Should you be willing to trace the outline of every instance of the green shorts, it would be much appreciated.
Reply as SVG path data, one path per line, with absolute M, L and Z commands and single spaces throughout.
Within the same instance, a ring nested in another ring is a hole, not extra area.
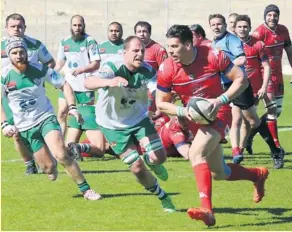
M 132 127 L 120 130 L 116 129 L 108 129 L 100 126 L 100 129 L 104 135 L 109 144 L 113 150 L 117 155 L 120 155 L 125 152 L 128 147 L 133 144 L 135 144 L 135 141 L 140 140 L 143 138 L 157 133 L 155 129 L 154 125 L 150 120 L 149 118 L 145 118 L 139 123 Z
M 30 152 L 34 153 L 40 150 L 45 144 L 44 138 L 48 132 L 52 131 L 53 130 L 57 130 L 61 131 L 61 129 L 56 117 L 57 116 L 52 115 L 43 121 L 41 123 L 30 129 L 22 132 L 20 132 L 20 137 L 24 144 L 26 145 Z
M 95 99 L 95 93 L 94 91 L 80 92 L 75 91 L 75 93 L 74 91 L 76 101 L 76 105 L 82 104 L 86 104 L 91 102 L 93 101 L 94 103 Z M 65 99 L 64 95 L 62 91 L 59 91 L 58 97 L 61 98 Z
M 96 106 L 90 105 L 86 105 L 84 106 L 78 106 L 77 108 L 79 112 L 82 116 L 84 120 L 84 123 L 82 124 L 78 123 L 75 117 L 71 115 L 68 115 L 68 121 L 67 126 L 73 128 L 75 128 L 81 130 L 96 130 L 100 128 L 96 122 L 95 107 Z
M 2 106 L 4 110 L 7 122 L 11 125 L 14 125 L 13 113 L 10 107 L 9 108 L 8 99 L 7 97 L 3 97 L 2 100 Z

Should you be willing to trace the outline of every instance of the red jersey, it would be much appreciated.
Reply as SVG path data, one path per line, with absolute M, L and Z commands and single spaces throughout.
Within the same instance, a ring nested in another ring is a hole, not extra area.
M 209 39 L 206 39 L 202 40 L 200 44 L 199 45 L 199 46 L 203 46 L 212 47 L 212 41 L 209 40 Z
M 188 132 L 184 132 L 181 127 L 177 118 L 178 117 L 174 117 L 162 127 L 160 128 L 159 133 L 163 145 L 165 149 L 167 149 L 173 146 L 177 147 L 176 148 L 187 143 L 189 139 L 188 138 L 190 137 Z
M 145 48 L 145 56 L 144 61 L 150 65 L 157 71 L 160 65 L 167 57 L 167 53 L 164 47 L 163 47 L 159 44 L 156 42 L 152 40 Z
M 169 92 L 173 89 L 181 99 L 185 106 L 191 97 L 196 96 L 206 98 L 216 98 L 224 93 L 221 84 L 220 73 L 227 73 L 233 66 L 233 64 L 227 56 L 222 52 L 216 49 L 213 49 L 206 46 L 193 47 L 196 51 L 196 56 L 194 61 L 189 65 L 183 65 L 183 64 L 174 62 L 172 57 L 167 58 L 160 66 L 157 76 L 157 88 L 164 92 Z M 220 110 L 224 109 L 230 109 L 227 105 L 223 105 Z
M 265 43 L 253 37 L 250 37 L 245 43 L 243 40 L 243 46 L 247 61 L 245 65 L 245 70 L 250 81 L 254 92 L 256 94 L 261 87 L 263 82 L 261 71 L 261 67 L 262 67 L 261 63 L 262 61 L 266 61 L 268 60 L 268 56 L 265 49 Z
M 276 29 L 275 31 L 271 30 L 265 23 L 261 25 L 251 34 L 256 38 L 264 42 L 265 44 L 271 67 L 271 74 L 273 75 L 282 74 L 282 61 L 283 49 L 286 47 L 291 46 L 291 41 L 288 30 L 284 25 L 278 24 Z

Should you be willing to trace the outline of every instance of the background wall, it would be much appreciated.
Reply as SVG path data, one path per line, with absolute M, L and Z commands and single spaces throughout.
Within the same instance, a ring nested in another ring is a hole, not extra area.
M 107 25 L 113 21 L 118 21 L 124 26 L 124 37 L 133 34 L 133 27 L 138 20 L 145 20 L 152 24 L 152 38 L 164 45 L 165 41 L 165 34 L 168 27 L 174 24 L 191 24 L 198 23 L 202 25 L 207 33 L 207 37 L 212 38 L 212 34 L 209 28 L 208 21 L 208 15 L 214 13 L 221 13 L 227 18 L 230 13 L 235 12 L 239 14 L 247 14 L 251 17 L 253 30 L 263 21 L 263 16 L 264 8 L 269 4 L 273 3 L 278 5 L 280 9 L 280 22 L 288 27 L 292 38 L 292 22 L 291 18 L 292 6 L 292 0 L 207 0 L 144 0 L 142 1 L 134 0 L 33 0 L 19 1 L 21 0 L 1 0 L 2 22 L 1 21 L 2 30 L 2 35 L 6 36 L 5 29 L 5 19 L 10 13 L 21 13 L 25 18 L 27 26 L 27 34 L 40 40 L 46 44 L 51 53 L 55 56 L 58 48 L 58 44 L 62 38 L 68 35 L 70 26 L 69 22 L 72 15 L 76 14 L 80 14 L 85 17 L 86 25 L 86 31 L 95 38 L 99 42 L 106 40 L 106 33 Z M 292 70 L 285 55 L 283 59 L 284 65 L 284 73 L 288 73 L 292 74 Z

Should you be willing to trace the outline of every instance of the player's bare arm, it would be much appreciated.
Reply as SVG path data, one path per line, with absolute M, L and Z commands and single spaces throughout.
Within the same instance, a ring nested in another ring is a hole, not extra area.
M 179 106 L 176 105 L 172 103 L 171 102 L 173 98 L 171 92 L 164 92 L 158 89 L 156 91 L 156 105 L 159 110 L 163 113 L 170 115 L 177 115 L 177 113 Z M 186 117 L 191 120 L 190 116 L 189 116 L 186 108 L 185 107 L 183 112 L 185 117 Z
M 244 66 L 246 63 L 246 56 L 242 55 L 244 56 L 240 56 L 236 58 L 233 62 L 235 65 L 240 66 Z
M 76 76 L 83 73 L 88 73 L 93 72 L 99 69 L 100 65 L 100 60 L 95 60 L 93 61 L 88 65 L 84 67 L 80 68 L 78 68 L 72 71 L 72 75 Z
M 56 65 L 54 69 L 55 71 L 60 72 L 60 71 L 63 67 L 64 66 L 66 61 L 64 60 L 57 60 Z
M 270 65 L 268 60 L 264 60 L 266 61 L 262 61 L 261 63 L 263 67 L 264 71 L 263 76 L 263 83 L 261 89 L 259 89 L 258 94 L 257 92 L 259 99 L 261 99 L 266 95 L 269 81 L 270 77 L 271 71 Z

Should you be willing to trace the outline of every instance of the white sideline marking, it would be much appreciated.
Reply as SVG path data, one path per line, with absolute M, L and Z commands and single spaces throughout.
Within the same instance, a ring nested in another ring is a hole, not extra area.
M 7 163 L 20 162 L 23 160 L 21 159 L 14 159 L 12 160 L 1 160 L 1 163 Z M 291 131 L 292 129 L 292 127 L 288 127 L 286 128 L 282 128 L 278 130 L 279 132 L 286 131 Z M 258 136 L 258 133 L 257 134 Z

